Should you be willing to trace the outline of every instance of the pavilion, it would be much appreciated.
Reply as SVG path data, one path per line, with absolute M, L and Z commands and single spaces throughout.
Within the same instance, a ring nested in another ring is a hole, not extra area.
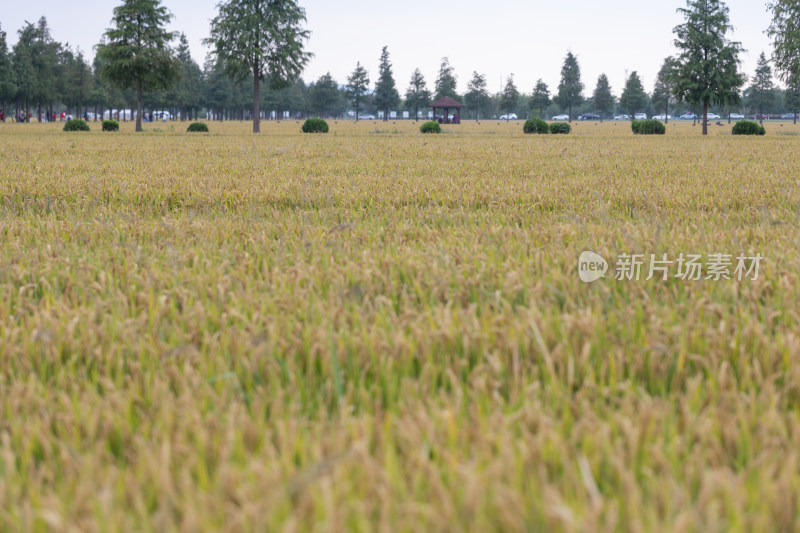
M 464 105 L 450 97 L 446 96 L 431 103 L 430 106 L 433 110 L 434 120 L 436 120 L 436 110 L 440 109 L 444 110 L 442 119 L 438 122 L 446 124 L 460 124 L 461 120 L 461 109 Z M 450 110 L 455 110 L 455 116 L 451 122 L 449 115 Z

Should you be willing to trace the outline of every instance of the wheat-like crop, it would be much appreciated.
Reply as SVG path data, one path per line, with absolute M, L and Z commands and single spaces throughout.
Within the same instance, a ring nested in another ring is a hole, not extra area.
M 702 139 L 698 126 L 670 124 L 664 137 L 634 137 L 628 123 L 576 123 L 570 136 L 523 136 L 521 122 L 448 125 L 440 136 L 421 135 L 415 123 L 330 121 L 330 134 L 306 135 L 293 121 L 263 124 L 264 135 L 252 136 L 247 123 L 209 123 L 211 134 L 197 136 L 170 122 L 135 136 L 129 122 L 117 133 L 62 133 L 57 124 L 0 126 L 0 531 L 795 531 L 800 529 L 800 170 L 798 126 L 771 124 L 763 138 L 734 138 L 726 124 Z M 624 254 L 762 254 L 758 280 L 614 280 L 615 257 Z M 607 278 L 586 285 L 578 277 L 578 255 L 592 249 L 611 262 Z

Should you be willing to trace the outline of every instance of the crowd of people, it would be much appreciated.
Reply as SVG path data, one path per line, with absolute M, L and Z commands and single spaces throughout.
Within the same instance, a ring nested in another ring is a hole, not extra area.
M 43 111 L 38 118 L 40 123 L 53 122 L 64 122 L 74 119 L 73 114 L 63 111 L 59 114 L 54 112 L 51 114 Z M 13 122 L 24 123 L 30 123 L 34 118 L 34 114 L 31 112 L 26 113 L 23 111 L 22 111 L 11 117 Z M 5 122 L 6 117 L 4 109 L 0 108 L 0 121 Z M 81 118 L 85 121 L 89 120 L 88 113 L 85 112 Z
M 43 123 L 50 122 L 65 122 L 74 119 L 72 114 L 63 111 L 59 114 L 55 113 L 50 114 L 43 111 L 39 117 L 39 122 Z M 32 112 L 25 113 L 24 111 L 20 111 L 19 113 L 10 117 L 13 122 L 26 123 L 30 123 L 35 118 Z M 162 120 L 166 123 L 168 118 L 167 113 L 161 112 L 157 113 L 144 113 L 143 118 L 145 122 L 153 122 L 157 120 Z M 5 122 L 6 117 L 4 109 L 0 107 L 0 121 Z M 84 112 L 82 119 L 88 122 L 94 115 L 90 117 L 89 113 Z M 111 118 L 118 118 L 118 112 L 111 113 Z M 131 119 L 132 115 L 129 111 L 125 116 L 126 119 Z

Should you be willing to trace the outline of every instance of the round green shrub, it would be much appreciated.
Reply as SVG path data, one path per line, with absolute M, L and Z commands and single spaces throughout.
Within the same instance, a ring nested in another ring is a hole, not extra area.
M 328 133 L 329 127 L 327 123 L 324 119 L 320 118 L 308 118 L 304 123 L 302 127 L 302 132 L 307 133 Z
M 549 124 L 549 129 L 551 134 L 569 134 L 571 130 L 571 126 L 567 123 L 562 123 L 557 122 Z
M 428 121 L 423 123 L 420 127 L 420 131 L 424 134 L 431 133 L 441 133 L 441 129 L 440 124 L 436 121 Z
M 102 125 L 102 131 L 106 131 L 113 132 L 119 131 L 119 124 L 117 121 L 113 120 L 103 120 Z
M 73 119 L 66 122 L 64 126 L 63 131 L 69 132 L 78 131 L 82 132 L 86 131 L 90 131 L 89 125 L 84 120 L 80 119 Z
M 524 123 L 523 128 L 523 132 L 526 134 L 545 134 L 549 133 L 549 129 L 548 125 L 544 120 L 537 118 L 530 118 Z
M 765 135 L 765 128 L 755 121 L 744 120 L 742 121 L 737 121 L 733 127 L 732 132 L 733 135 Z
M 188 128 L 187 127 L 187 132 L 207 132 L 209 131 L 208 126 L 204 123 L 199 122 L 195 122 L 195 123 L 190 124 Z
M 634 134 L 646 135 L 650 135 L 654 134 L 661 135 L 665 134 L 666 128 L 664 124 L 657 120 L 648 119 L 650 120 L 634 120 L 631 124 L 632 130 Z

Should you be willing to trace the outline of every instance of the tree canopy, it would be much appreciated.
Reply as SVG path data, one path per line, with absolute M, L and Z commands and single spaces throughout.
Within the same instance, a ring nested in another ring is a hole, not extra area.
M 16 80 L 11 57 L 7 44 L 6 36 L 6 32 L 2 31 L 2 27 L 0 25 L 0 110 L 2 110 L 4 119 L 7 114 L 7 109 L 6 104 L 9 100 L 13 99 L 17 91 Z
M 532 93 L 532 97 L 529 101 L 529 108 L 533 111 L 537 112 L 539 118 L 543 118 L 544 110 L 546 108 L 552 103 L 549 89 L 546 83 L 540 78 L 537 81 Z
M 326 117 L 330 113 L 336 109 L 340 99 L 340 93 L 336 82 L 329 72 L 320 77 L 313 85 L 310 90 L 311 106 L 312 111 L 321 117 Z
M 176 35 L 163 27 L 171 20 L 172 16 L 159 0 L 123 0 L 122 4 L 114 8 L 112 20 L 114 27 L 107 30 L 104 35 L 107 41 L 97 46 L 97 53 L 101 60 L 101 75 L 123 88 L 132 88 L 136 90 L 137 98 L 136 131 L 141 131 L 142 95 L 144 91 L 169 87 L 179 77 L 179 64 L 169 43 Z
M 225 0 L 218 5 L 218 13 L 211 23 L 211 36 L 205 41 L 212 45 L 217 61 L 222 64 L 226 73 L 239 82 L 251 77 L 253 81 L 253 133 L 260 133 L 260 81 L 268 81 L 270 89 L 277 90 L 291 86 L 299 77 L 311 56 L 303 47 L 311 32 L 302 28 L 306 18 L 305 10 L 299 6 L 295 0 Z
M 584 86 L 581 79 L 580 67 L 576 57 L 569 50 L 562 66 L 560 83 L 558 87 L 558 93 L 557 100 L 560 105 L 568 109 L 569 122 L 571 122 L 573 117 L 573 106 L 581 102 Z
M 481 111 L 485 111 L 491 102 L 491 98 L 487 88 L 487 83 L 486 76 L 474 70 L 473 76 L 467 86 L 467 92 L 464 98 L 466 107 L 473 112 L 475 120 L 478 121 Z
M 500 107 L 506 111 L 506 120 L 509 121 L 509 116 L 516 106 L 519 97 L 519 93 L 513 81 L 513 76 L 509 76 L 506 81 L 500 100 Z
M 620 97 L 620 107 L 629 113 L 633 120 L 635 113 L 643 111 L 647 104 L 648 98 L 641 81 L 638 75 L 637 71 L 633 71 L 628 78 L 623 91 Z
M 359 104 L 362 98 L 366 95 L 369 85 L 369 79 L 367 70 L 358 62 L 356 67 L 349 77 L 347 79 L 346 91 L 354 105 L 356 123 L 359 118 Z
M 740 43 L 729 41 L 725 35 L 731 30 L 727 6 L 720 0 L 687 0 L 687 7 L 677 10 L 685 17 L 685 23 L 674 28 L 675 38 L 674 43 L 680 52 L 675 61 L 674 77 L 675 81 L 674 91 L 679 100 L 702 106 L 703 123 L 702 134 L 707 135 L 708 130 L 707 117 L 709 104 L 726 105 L 739 102 L 740 98 L 739 91 L 745 80 L 739 72 L 739 54 L 742 50 Z
M 438 76 L 435 82 L 434 90 L 435 92 L 434 99 L 438 100 L 444 97 L 450 97 L 460 102 L 460 96 L 458 95 L 456 90 L 457 82 L 454 72 L 454 68 L 450 65 L 448 57 L 444 57 L 442 60 Z
M 665 122 L 669 122 L 669 114 L 670 106 L 674 99 L 673 95 L 675 83 L 673 70 L 674 66 L 674 59 L 670 56 L 664 60 L 655 80 L 651 101 L 654 108 L 664 113 L 665 117 Z
M 419 68 L 416 68 L 412 75 L 405 95 L 406 101 L 406 106 L 414 111 L 413 119 L 417 120 L 419 113 L 419 108 L 427 106 L 431 101 L 431 94 L 427 87 L 426 81 Z
M 600 114 L 601 122 L 602 122 L 606 114 L 614 112 L 614 98 L 612 94 L 608 78 L 605 74 L 601 74 L 598 78 L 596 86 L 593 93 L 592 100 L 594 107 Z
M 760 116 L 759 121 L 763 126 L 763 118 L 764 108 L 774 97 L 772 90 L 774 86 L 772 78 L 772 70 L 764 52 L 762 52 L 759 57 L 754 77 L 752 79 L 752 83 L 750 89 L 750 104 L 754 106 Z
M 383 121 L 388 120 L 389 108 L 396 106 L 399 102 L 399 97 L 392 71 L 392 66 L 389 59 L 388 46 L 383 46 L 379 64 L 379 77 L 375 87 L 374 104 L 377 108 L 383 111 Z
M 800 97 L 797 92 L 800 88 L 800 0 L 775 0 L 767 4 L 768 8 L 772 15 L 772 21 L 766 33 L 773 39 L 773 52 L 772 57 L 779 79 L 787 84 L 788 97 L 785 102 L 793 111 L 795 124 L 797 120 L 797 115 L 800 108 Z

